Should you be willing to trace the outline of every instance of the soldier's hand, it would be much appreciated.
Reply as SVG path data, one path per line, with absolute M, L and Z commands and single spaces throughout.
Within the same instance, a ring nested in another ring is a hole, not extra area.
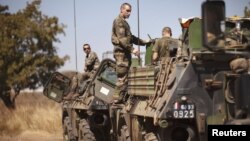
M 84 72 L 88 71 L 87 70 L 86 66 L 84 69 Z
M 149 42 L 154 44 L 156 40 L 157 39 L 150 39 Z
M 149 45 L 153 43 L 155 43 L 155 39 L 148 39 L 150 40 L 146 40 L 145 43 L 144 41 L 145 45 Z
M 140 54 L 139 50 L 135 48 L 134 48 L 132 52 L 135 56 L 139 56 Z

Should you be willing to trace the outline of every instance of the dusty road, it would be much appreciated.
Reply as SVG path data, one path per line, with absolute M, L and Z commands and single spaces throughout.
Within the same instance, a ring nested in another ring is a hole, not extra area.
M 62 135 L 57 135 L 45 133 L 37 132 L 25 132 L 19 135 L 14 137 L 13 135 L 13 137 L 9 136 L 5 137 L 3 136 L 1 137 L 0 135 L 0 141 L 61 141 L 63 140 Z

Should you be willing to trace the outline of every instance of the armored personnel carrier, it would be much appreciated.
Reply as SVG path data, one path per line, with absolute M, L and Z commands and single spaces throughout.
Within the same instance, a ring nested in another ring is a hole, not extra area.
M 116 80 L 115 65 L 115 61 L 108 59 L 104 59 L 101 63 L 98 70 L 92 78 L 78 84 L 76 91 L 79 95 L 79 96 L 70 100 L 63 100 L 63 97 L 67 96 L 71 88 L 72 83 L 72 79 L 58 72 L 53 73 L 46 85 L 43 93 L 49 98 L 58 102 L 62 103 L 62 121 L 65 141 L 95 141 L 93 140 L 107 141 L 111 140 L 110 135 L 111 126 L 110 122 L 109 111 L 109 105 L 101 100 L 97 99 L 94 95 L 103 95 L 107 101 L 112 101 L 112 94 L 114 90 Z
M 250 89 L 247 85 L 250 81 L 249 68 L 250 48 L 250 20 L 246 18 L 241 18 L 237 17 L 225 19 L 225 5 L 223 1 L 205 1 L 202 6 L 202 18 L 180 19 L 180 23 L 183 33 L 177 47 L 169 47 L 177 51 L 176 55 L 164 59 L 156 66 L 134 67 L 130 69 L 128 80 L 129 84 L 127 93 L 124 97 L 123 103 L 117 104 L 112 104 L 112 96 L 114 89 L 116 80 L 115 67 L 115 62 L 109 59 L 102 61 L 101 65 L 94 77 L 90 80 L 86 81 L 85 85 L 80 85 L 80 96 L 71 101 L 63 101 L 63 120 L 65 140 L 83 140 L 87 141 L 91 140 L 132 141 L 207 141 L 207 125 L 242 124 L 250 124 L 250 100 L 249 93 Z M 70 83 L 70 79 L 56 72 L 48 82 L 44 90 L 44 94 L 50 98 L 60 102 L 62 96 L 67 94 Z
M 193 18 L 186 20 L 180 20 L 183 32 L 176 56 L 171 57 L 161 61 L 157 67 L 151 66 L 132 68 L 129 73 L 129 78 L 128 95 L 124 104 L 113 104 L 111 107 L 110 121 L 111 119 L 112 130 L 115 140 L 150 141 L 166 141 L 203 141 L 207 140 L 207 125 L 242 124 L 249 124 L 249 106 L 250 100 L 248 94 L 250 90 L 246 85 L 250 82 L 249 67 L 249 59 L 250 55 L 249 48 L 249 34 L 250 28 L 249 19 L 245 18 L 229 18 L 225 19 L 225 5 L 223 1 L 205 1 L 202 6 L 202 19 L 198 18 Z M 95 96 L 108 103 L 109 102 L 97 95 Z

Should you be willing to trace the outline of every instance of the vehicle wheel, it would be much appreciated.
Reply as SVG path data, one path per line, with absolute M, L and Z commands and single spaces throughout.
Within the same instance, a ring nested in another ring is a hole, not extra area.
M 154 133 L 151 132 L 144 135 L 144 141 L 158 141 L 158 140 Z
M 121 136 L 120 139 L 119 137 L 120 141 L 131 141 L 130 135 L 128 129 L 129 128 L 125 125 L 123 125 L 121 129 Z
M 166 130 L 164 129 L 158 132 L 160 133 L 159 136 L 160 136 L 162 140 L 179 141 L 195 141 L 199 140 L 198 133 L 195 132 L 194 128 L 188 125 L 183 124 L 177 125 L 176 125 L 172 127 L 166 129 Z
M 63 141 L 72 141 L 75 139 L 70 139 L 70 137 L 73 137 L 73 132 L 71 128 L 70 127 L 70 118 L 69 117 L 65 117 L 63 121 Z
M 78 136 L 79 134 L 78 138 L 79 136 L 79 141 L 96 141 L 96 139 L 93 133 L 90 129 L 90 127 L 88 123 L 85 119 L 82 119 L 79 124 L 79 130 L 78 134 L 79 132 Z

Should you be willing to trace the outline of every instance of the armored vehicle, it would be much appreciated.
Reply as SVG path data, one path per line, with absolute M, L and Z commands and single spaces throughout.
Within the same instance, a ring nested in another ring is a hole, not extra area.
M 147 65 L 143 67 L 134 67 L 130 69 L 128 77 L 128 90 L 123 99 L 123 103 L 117 104 L 112 103 L 112 96 L 116 80 L 115 71 L 115 62 L 109 59 L 102 61 L 102 64 L 94 77 L 83 86 L 83 93 L 73 101 L 67 101 L 63 102 L 65 106 L 63 114 L 63 121 L 65 129 L 65 135 L 70 136 L 70 139 L 81 140 L 146 141 L 207 141 L 207 125 L 240 124 L 250 124 L 250 99 L 249 95 L 250 89 L 247 85 L 250 81 L 249 68 L 250 48 L 250 20 L 246 18 L 239 18 L 237 17 L 225 19 L 225 5 L 223 1 L 205 1 L 202 6 L 202 18 L 180 19 L 180 24 L 183 32 L 181 37 L 176 46 L 171 47 L 176 54 L 168 58 L 164 58 L 157 66 Z M 63 78 L 58 84 L 62 83 L 64 87 L 53 89 L 55 86 L 52 80 L 48 82 L 44 90 L 44 94 L 53 99 L 67 93 L 70 79 L 61 75 Z
M 110 118 L 112 126 L 112 132 L 116 140 L 149 141 L 156 140 L 165 141 L 203 141 L 207 140 L 207 125 L 240 124 L 249 124 L 250 106 L 249 87 L 246 86 L 250 81 L 249 69 L 250 25 L 250 20 L 246 18 L 229 18 L 225 19 L 225 5 L 223 1 L 208 1 L 203 3 L 202 8 L 202 19 L 198 18 L 194 18 L 185 20 L 180 19 L 183 32 L 176 56 L 172 56 L 161 61 L 157 67 L 151 66 L 131 68 L 129 75 L 128 95 L 124 104 L 112 104 Z M 108 103 L 108 102 L 97 95 L 98 98 Z
M 112 94 L 114 90 L 116 80 L 115 65 L 115 61 L 108 59 L 104 59 L 101 63 L 98 70 L 92 78 L 85 81 L 81 83 L 79 81 L 76 91 L 80 96 L 74 98 L 70 100 L 63 100 L 63 97 L 67 96 L 71 88 L 72 83 L 73 79 L 66 76 L 61 73 L 57 72 L 53 73 L 47 83 L 44 89 L 44 94 L 49 98 L 58 102 L 62 103 L 62 118 L 64 141 L 72 141 L 76 140 L 83 141 L 95 141 L 93 140 L 107 141 L 111 140 L 110 135 L 111 126 L 110 128 L 109 106 L 108 103 L 103 102 L 103 101 L 96 98 L 95 95 L 100 95 L 105 96 L 106 101 L 112 101 Z M 80 79 L 79 74 L 76 74 L 77 78 Z

